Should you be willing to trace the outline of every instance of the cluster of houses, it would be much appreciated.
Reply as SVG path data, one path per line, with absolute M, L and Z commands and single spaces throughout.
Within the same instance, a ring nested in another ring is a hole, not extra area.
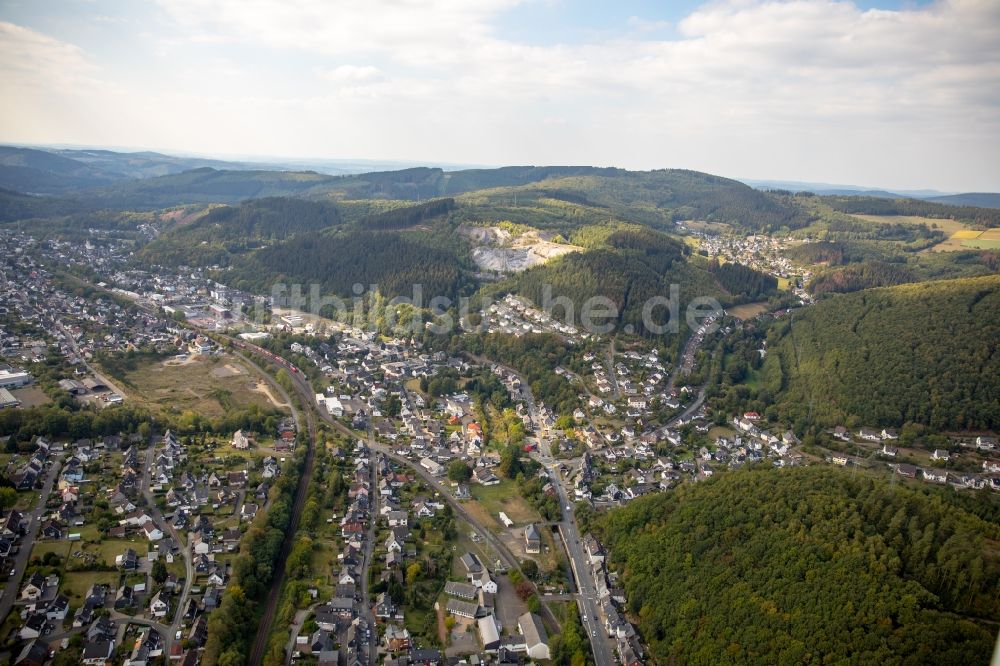
M 712 476 L 718 468 L 733 468 L 770 459 L 775 466 L 793 466 L 801 463 L 800 457 L 791 449 L 800 442 L 789 430 L 779 437 L 758 426 L 759 416 L 751 412 L 733 420 L 738 433 L 731 437 L 717 437 L 712 445 L 698 447 L 698 451 L 688 451 L 679 427 L 685 423 L 693 424 L 696 431 L 703 434 L 711 429 L 702 411 L 674 427 L 637 433 L 626 425 L 623 437 L 608 436 L 588 426 L 578 429 L 578 436 L 589 445 L 581 457 L 579 466 L 571 469 L 567 464 L 560 465 L 559 470 L 563 475 L 572 474 L 573 496 L 576 501 L 590 501 L 599 506 L 620 505 L 647 494 L 667 490 L 684 480 L 696 480 Z M 674 449 L 683 449 L 684 456 L 673 453 Z M 599 485 L 601 489 L 597 494 L 591 489 Z
M 653 396 L 657 394 L 659 385 L 667 379 L 667 369 L 660 361 L 655 350 L 645 355 L 633 350 L 618 354 L 622 360 L 616 361 L 613 368 L 607 368 L 603 362 L 592 353 L 584 354 L 584 361 L 591 363 L 593 382 L 598 391 L 603 395 L 620 394 L 625 397 L 629 417 L 637 418 L 642 416 Z M 608 415 L 614 414 L 617 410 L 611 402 L 594 400 L 590 406 L 601 409 Z M 672 396 L 666 395 L 662 398 L 669 401 Z
M 529 611 L 517 617 L 517 627 L 503 627 L 499 621 L 496 612 L 497 583 L 487 568 L 474 553 L 467 552 L 461 556 L 460 561 L 466 575 L 465 581 L 447 581 L 444 590 L 448 598 L 445 608 L 446 613 L 469 626 L 475 626 L 483 649 L 486 653 L 499 655 L 502 661 L 513 663 L 519 662 L 519 655 L 525 655 L 531 659 L 547 659 L 551 657 L 548 635 L 540 618 Z
M 89 358 L 97 351 L 119 352 L 132 347 L 154 346 L 171 342 L 170 320 L 125 307 L 111 299 L 95 299 L 67 292 L 55 280 L 44 264 L 61 265 L 76 264 L 93 269 L 105 268 L 110 272 L 114 262 L 115 244 L 74 243 L 52 239 L 40 241 L 22 233 L 6 231 L 0 235 L 0 247 L 11 265 L 0 293 L 0 298 L 9 310 L 48 335 L 48 340 L 5 340 L 2 352 L 7 358 L 14 356 L 28 360 L 43 360 L 51 349 L 73 364 Z M 81 380 L 80 387 L 86 388 Z
M 22 583 L 19 596 L 20 617 L 23 623 L 17 633 L 18 638 L 28 641 L 48 635 L 61 626 L 69 611 L 69 601 L 66 596 L 58 593 L 60 580 L 58 576 L 44 576 L 36 571 Z
M 19 469 L 22 478 L 41 479 L 50 469 L 49 457 L 55 453 L 63 457 L 61 470 L 51 493 L 44 503 L 45 510 L 40 517 L 37 538 L 46 541 L 78 541 L 81 534 L 72 532 L 85 525 L 85 518 L 91 509 L 81 496 L 80 487 L 94 481 L 86 478 L 84 467 L 102 460 L 110 453 L 122 451 L 122 463 L 117 483 L 105 490 L 119 524 L 110 528 L 110 536 L 124 536 L 137 531 L 156 543 L 152 555 L 140 558 L 134 549 L 127 549 L 116 558 L 117 571 L 132 576 L 133 583 L 115 586 L 95 582 L 87 591 L 70 619 L 70 599 L 60 591 L 62 582 L 57 574 L 45 575 L 35 568 L 18 586 L 15 609 L 22 620 L 15 636 L 25 642 L 17 651 L 14 664 L 45 664 L 56 646 L 51 636 L 70 626 L 84 636 L 81 663 L 104 664 L 115 651 L 118 626 L 107 613 L 133 613 L 147 602 L 145 583 L 134 582 L 140 568 L 159 552 L 156 548 L 178 547 L 161 540 L 163 536 L 147 512 L 138 507 L 138 484 L 142 472 L 133 436 L 109 436 L 96 441 L 83 439 L 67 444 L 38 438 L 30 464 Z M 0 541 L 5 557 L 14 557 L 21 547 L 30 549 L 33 543 L 19 543 L 26 538 L 27 519 L 15 510 L 7 513 L 3 520 L 3 537 Z M 162 654 L 162 636 L 146 627 L 123 663 L 139 665 Z M 164 618 L 168 607 L 163 599 L 179 584 L 171 575 L 150 601 L 150 618 Z M 73 557 L 93 555 L 77 551 Z
M 526 300 L 509 293 L 501 301 L 491 304 L 484 313 L 484 324 L 488 333 L 503 333 L 519 337 L 529 333 L 556 333 L 572 344 L 581 340 L 585 340 L 590 336 L 570 323 L 565 323 L 553 318 L 546 313 L 534 307 Z
M 610 637 L 616 641 L 617 652 L 622 664 L 629 666 L 641 666 L 644 655 L 644 650 L 635 628 L 627 619 L 621 609 L 626 601 L 624 591 L 619 583 L 617 574 L 609 571 L 606 565 L 606 553 L 601 543 L 591 533 L 583 536 L 583 546 L 596 586 L 600 618 L 605 630 Z
M 892 463 L 893 470 L 902 478 L 919 479 L 929 483 L 948 484 L 961 488 L 980 489 L 985 488 L 1000 491 L 1000 461 L 986 457 L 998 449 L 995 437 L 981 435 L 974 438 L 964 438 L 959 443 L 960 447 L 972 449 L 983 456 L 982 465 L 982 473 L 959 472 L 938 467 L 921 467 L 907 463 Z M 838 426 L 831 431 L 834 437 L 846 442 L 853 442 L 855 437 L 860 440 L 882 444 L 876 453 L 883 458 L 890 460 L 899 457 L 899 448 L 893 443 L 900 438 L 896 431 L 888 428 L 878 429 L 862 427 L 855 434 L 842 426 Z M 846 453 L 839 452 L 829 455 L 829 461 L 840 467 L 863 462 Z M 937 463 L 947 463 L 952 457 L 952 453 L 946 449 L 935 449 L 930 456 L 931 460 Z
M 371 531 L 377 488 L 373 488 L 371 452 L 363 442 L 357 441 L 352 453 L 354 467 L 348 491 L 349 504 L 339 523 L 342 549 L 337 558 L 336 582 L 332 597 L 314 609 L 314 619 L 318 628 L 311 634 L 295 636 L 295 651 L 299 654 L 309 654 L 320 664 L 333 666 L 345 663 L 349 666 L 360 666 L 368 663 L 372 625 L 367 601 L 362 594 L 362 578 L 365 574 L 365 551 Z M 340 450 L 333 452 L 338 457 L 343 456 Z
M 755 235 L 744 237 L 729 235 L 719 235 L 686 227 L 682 221 L 677 224 L 700 239 L 700 249 L 705 251 L 709 257 L 718 257 L 728 262 L 741 264 L 777 278 L 789 279 L 797 284 L 806 284 L 813 274 L 810 270 L 799 267 L 782 254 L 793 243 L 798 243 L 802 241 L 789 238 L 783 239 L 767 235 Z M 795 294 L 805 302 L 811 302 L 811 296 L 802 289 L 796 289 Z

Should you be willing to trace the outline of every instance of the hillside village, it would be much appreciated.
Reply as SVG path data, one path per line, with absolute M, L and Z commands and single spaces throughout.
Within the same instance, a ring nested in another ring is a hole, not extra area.
M 675 363 L 653 345 L 591 336 L 546 314 L 524 299 L 508 294 L 485 311 L 482 333 L 514 337 L 551 336 L 569 349 L 568 362 L 550 371 L 576 395 L 572 414 L 559 414 L 534 395 L 532 384 L 516 369 L 464 351 L 427 351 L 421 342 L 311 315 L 221 284 L 202 269 L 178 271 L 124 265 L 125 245 L 42 241 L 9 229 L 0 235 L 4 249 L 0 402 L 12 412 L 62 399 L 109 413 L 132 404 L 128 388 L 100 366 L 143 350 L 164 359 L 219 358 L 236 350 L 269 354 L 308 381 L 316 409 L 352 435 L 332 456 L 350 480 L 343 508 L 326 516 L 325 541 L 338 552 L 290 630 L 288 653 L 296 662 L 328 664 L 518 664 L 549 659 L 567 613 L 580 614 L 584 638 L 627 666 L 645 663 L 645 649 L 630 617 L 621 578 L 594 534 L 575 534 L 577 517 L 753 464 L 781 468 L 820 463 L 862 469 L 885 467 L 900 481 L 1000 491 L 997 441 L 989 435 L 952 437 L 931 453 L 899 446 L 900 434 L 891 428 L 838 427 L 828 432 L 836 446 L 822 449 L 805 445 L 793 431 L 750 411 L 722 418 L 703 406 L 704 390 L 689 379 L 698 349 L 744 325 L 738 318 L 724 316 L 718 334 L 699 328 Z M 249 528 L 267 514 L 274 484 L 306 437 L 295 417 L 272 418 L 273 428 L 178 432 L 149 422 L 100 436 L 8 438 L 4 473 L 16 496 L 2 514 L 0 577 L 7 576 L 0 607 L 6 618 L 0 638 L 16 663 L 46 663 L 61 651 L 89 664 L 199 663 L 211 616 L 233 578 L 232 563 Z M 809 276 L 780 257 L 781 243 L 766 236 L 730 241 L 706 235 L 701 245 L 710 255 L 760 268 L 782 279 L 806 280 Z M 95 271 L 94 283 L 52 268 L 61 264 Z M 507 471 L 511 447 L 525 462 L 528 475 Z M 582 601 L 579 587 L 593 589 L 593 600 Z

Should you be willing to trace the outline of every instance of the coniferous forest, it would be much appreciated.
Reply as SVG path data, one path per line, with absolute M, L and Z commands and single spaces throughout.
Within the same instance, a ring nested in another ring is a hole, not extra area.
M 1000 353 L 995 342 L 1000 339 L 1000 275 L 976 278 L 928 282 L 840 295 L 784 317 L 773 325 L 768 334 L 768 352 L 761 371 L 761 386 L 776 411 L 775 416 L 789 423 L 805 421 L 828 426 L 857 423 L 874 426 L 900 426 L 907 422 L 924 424 L 936 430 L 994 430 L 1000 427 Z

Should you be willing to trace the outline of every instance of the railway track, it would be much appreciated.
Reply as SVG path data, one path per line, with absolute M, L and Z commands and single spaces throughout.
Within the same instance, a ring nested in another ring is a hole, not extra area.
M 303 408 L 308 437 L 306 456 L 297 487 L 290 522 L 284 536 L 276 563 L 275 576 L 271 583 L 266 602 L 247 661 L 250 666 L 261 666 L 269 644 L 280 596 L 286 577 L 284 564 L 291 551 L 307 496 L 309 483 L 312 476 L 315 457 L 316 427 L 315 418 L 311 409 Z M 294 368 L 301 381 L 301 373 L 288 362 L 258 347 L 233 340 L 235 346 L 250 354 L 265 358 L 268 362 L 286 369 Z M 255 365 L 284 393 L 283 388 L 271 379 L 269 374 L 250 358 L 245 359 Z M 292 407 L 293 412 L 298 411 L 290 397 L 286 394 L 286 399 Z

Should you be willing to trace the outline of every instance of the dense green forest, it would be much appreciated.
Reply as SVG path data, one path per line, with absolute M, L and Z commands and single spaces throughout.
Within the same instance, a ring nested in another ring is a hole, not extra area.
M 623 572 L 628 605 L 656 663 L 717 664 L 767 663 L 772 664 L 984 664 L 991 653 L 1000 614 L 1000 528 L 966 512 L 943 492 L 936 494 L 820 466 L 782 470 L 760 468 L 722 474 L 699 484 L 682 485 L 676 492 L 641 498 L 598 519 L 597 529 L 603 535 L 616 566 Z
M 301 232 L 315 231 L 337 225 L 340 221 L 339 211 L 334 204 L 286 197 L 269 197 L 249 200 L 234 206 L 221 206 L 213 208 L 190 223 L 175 226 L 146 245 L 140 253 L 142 259 L 153 263 L 170 266 L 187 265 L 230 265 L 234 260 L 233 256 L 249 252 L 265 243 L 281 241 Z
M 209 167 L 204 167 L 175 174 L 140 180 L 128 180 L 80 192 L 76 196 L 82 200 L 98 202 L 109 208 L 146 210 L 183 204 L 200 203 L 218 203 L 235 204 L 250 198 L 257 198 L 304 195 L 310 190 L 331 182 L 335 178 L 311 172 L 230 170 L 220 170 Z
M 916 281 L 916 276 L 903 265 L 880 262 L 863 262 L 832 270 L 823 272 L 814 277 L 808 286 L 810 292 L 816 296 L 828 293 L 846 293 L 876 287 L 892 286 Z
M 773 404 L 773 415 L 791 423 L 804 419 L 824 425 L 851 424 L 898 426 L 906 422 L 921 423 L 937 430 L 996 429 L 1000 427 L 1000 353 L 995 342 L 1000 339 L 1000 274 L 985 277 L 918 283 L 836 296 L 776 321 L 768 331 L 768 352 L 760 373 L 759 387 L 764 401 Z
M 96 205 L 67 198 L 46 197 L 26 195 L 16 191 L 0 188 L 0 223 L 6 223 L 27 220 L 33 221 L 37 218 L 44 218 L 59 217 L 86 210 L 93 210 Z M 26 223 L 22 227 L 27 228 L 30 224 Z
M 755 270 L 742 264 L 730 263 L 720 264 L 717 260 L 709 263 L 709 269 L 720 283 L 730 294 L 752 300 L 756 300 L 777 290 L 778 282 L 775 277 Z
M 1000 226 L 1000 209 L 978 208 L 970 206 L 956 206 L 914 199 L 893 199 L 853 196 L 823 196 L 823 201 L 838 211 L 855 214 L 918 216 L 937 218 L 950 218 L 988 227 Z
M 582 252 L 572 253 L 525 271 L 511 281 L 511 289 L 539 304 L 543 303 L 546 288 L 550 289 L 552 302 L 561 297 L 569 298 L 573 306 L 572 318 L 579 326 L 581 310 L 586 300 L 596 295 L 606 297 L 614 304 L 618 318 L 610 321 L 615 327 L 633 331 L 641 335 L 652 335 L 643 325 L 643 306 L 654 296 L 669 297 L 672 283 L 679 286 L 681 320 L 687 303 L 695 297 L 710 296 L 725 301 L 730 300 L 704 261 L 704 268 L 687 260 L 688 248 L 664 234 L 643 228 L 614 231 L 605 238 L 598 248 Z M 664 325 L 670 316 L 667 307 L 657 307 L 651 311 L 651 321 L 658 326 Z M 563 307 L 553 307 L 553 316 L 565 320 L 570 318 Z M 608 320 L 595 318 L 594 324 L 602 325 Z M 686 325 L 681 321 L 682 334 L 686 337 Z
M 801 264 L 815 264 L 826 263 L 832 265 L 836 265 L 844 262 L 844 248 L 841 243 L 826 241 L 805 243 L 786 249 L 784 254 L 791 260 Z
M 562 176 L 522 186 L 480 190 L 460 198 L 478 205 L 510 206 L 515 195 L 521 206 L 548 209 L 561 207 L 579 216 L 588 217 L 595 215 L 638 223 L 664 230 L 672 228 L 675 221 L 693 219 L 727 223 L 743 229 L 757 231 L 801 228 L 809 224 L 813 218 L 790 197 L 778 196 L 756 190 L 740 182 L 694 171 L 671 169 L 643 172 L 612 170 L 596 173 Z M 553 228 L 542 220 L 525 220 L 522 216 L 511 220 L 545 228 Z M 593 218 L 583 223 L 593 223 Z
M 444 198 L 412 206 L 397 208 L 368 216 L 361 220 L 361 226 L 370 229 L 400 229 L 410 227 L 446 214 L 455 208 L 455 199 Z
M 182 226 L 179 230 L 191 236 L 190 242 L 227 240 L 244 238 L 272 240 L 279 240 L 300 232 L 319 230 L 338 224 L 340 220 L 337 207 L 330 203 L 310 201 L 285 197 L 269 197 L 245 201 L 237 206 L 223 206 L 214 208 L 190 224 Z
M 249 256 L 223 277 L 234 286 L 262 293 L 267 293 L 275 282 L 310 284 L 319 284 L 324 295 L 352 296 L 352 286 L 360 282 L 368 292 L 370 285 L 376 285 L 383 296 L 412 296 L 414 284 L 422 285 L 424 304 L 435 295 L 453 297 L 472 287 L 463 268 L 467 263 L 462 246 L 456 235 L 443 232 L 388 232 L 362 231 L 343 234 L 313 232 L 300 234 L 285 242 L 261 249 Z

